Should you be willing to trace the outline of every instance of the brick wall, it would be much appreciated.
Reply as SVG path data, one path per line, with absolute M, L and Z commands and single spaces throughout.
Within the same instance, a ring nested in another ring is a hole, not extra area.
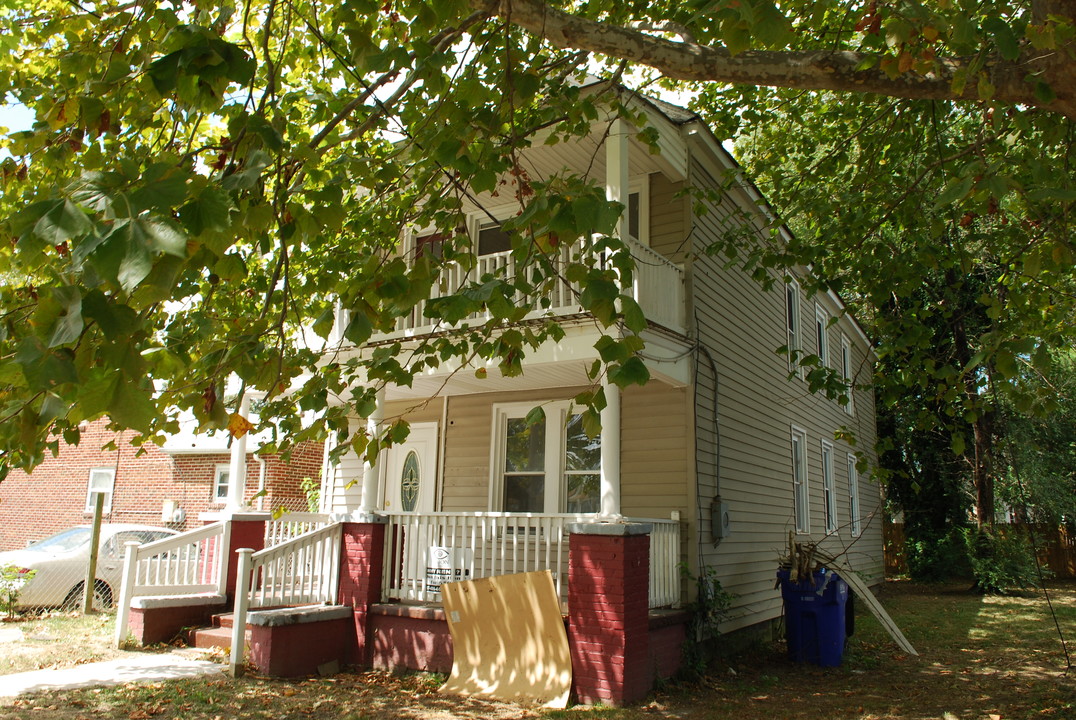
M 28 541 L 40 539 L 60 530 L 92 521 L 92 514 L 85 512 L 90 471 L 95 468 L 115 469 L 115 478 L 111 512 L 105 515 L 105 522 L 134 523 L 167 527 L 181 531 L 200 526 L 199 513 L 222 508 L 213 498 L 216 466 L 230 462 L 228 454 L 180 454 L 172 456 L 153 445 L 144 446 L 142 454 L 129 442 L 134 433 L 119 433 L 107 429 L 107 420 L 99 420 L 85 428 L 79 446 L 61 444 L 57 457 L 50 456 L 31 474 L 13 470 L 0 485 L 0 550 L 24 547 Z M 320 478 L 322 451 L 321 444 L 308 443 L 296 449 L 289 463 L 276 455 L 265 456 L 266 481 L 269 491 L 263 502 L 266 509 L 282 506 L 292 510 L 307 510 L 307 500 L 300 486 L 302 478 Z M 247 499 L 258 490 L 260 467 L 253 454 L 247 454 Z M 175 501 L 185 513 L 185 521 L 177 523 L 161 522 L 162 504 L 167 500 Z M 115 443 L 115 449 L 101 449 L 110 443 Z

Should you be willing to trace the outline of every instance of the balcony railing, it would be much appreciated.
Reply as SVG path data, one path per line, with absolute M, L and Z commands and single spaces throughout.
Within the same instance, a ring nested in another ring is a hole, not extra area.
M 635 268 L 632 286 L 624 289 L 639 305 L 648 320 L 675 331 L 683 331 L 685 307 L 684 273 L 681 268 L 657 252 L 631 239 L 625 241 L 635 261 Z M 578 300 L 580 286 L 565 279 L 565 271 L 572 260 L 580 258 L 581 244 L 560 249 L 551 260 L 559 279 L 548 288 L 546 308 L 541 298 L 517 298 L 518 302 L 529 301 L 536 309 L 528 318 L 547 316 L 561 317 L 585 312 Z M 509 279 L 517 275 L 516 261 L 510 251 L 479 256 L 470 271 L 457 264 L 450 264 L 442 269 L 436 297 L 449 295 L 489 274 Z M 374 335 L 373 340 L 381 340 L 427 334 L 452 329 L 451 325 L 425 316 L 427 300 L 416 303 L 409 313 L 398 318 L 394 332 Z M 348 323 L 348 313 L 345 309 L 340 311 L 337 327 L 343 329 Z M 489 319 L 482 313 L 475 313 L 464 321 L 473 324 Z
M 441 601 L 440 583 L 522 572 L 550 570 L 561 601 L 567 600 L 568 554 L 568 524 L 595 522 L 591 515 L 554 514 L 472 513 L 433 513 L 429 514 L 387 513 L 386 554 L 384 592 L 388 599 L 434 602 Z M 654 524 L 650 547 L 650 608 L 674 605 L 680 601 L 680 525 L 672 520 L 631 520 Z

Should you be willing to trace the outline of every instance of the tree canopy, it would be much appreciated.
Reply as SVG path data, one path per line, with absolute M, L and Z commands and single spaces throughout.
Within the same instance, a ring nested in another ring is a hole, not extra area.
M 205 424 L 226 427 L 225 380 L 231 376 L 267 397 L 267 410 L 287 440 L 349 434 L 347 416 L 370 414 L 377 383 L 409 383 L 412 374 L 455 358 L 482 357 L 516 373 L 528 348 L 560 333 L 555 323 L 494 334 L 493 327 L 523 316 L 514 299 L 554 279 L 541 263 L 549 241 L 611 230 L 617 210 L 587 176 L 525 177 L 515 155 L 540 130 L 552 128 L 554 141 L 588 131 L 611 94 L 581 92 L 584 79 L 598 73 L 616 79 L 641 62 L 674 79 L 702 82 L 700 105 L 721 136 L 740 136 L 766 188 L 800 235 L 793 247 L 740 247 L 738 259 L 751 265 L 811 264 L 853 292 L 879 324 L 946 312 L 946 299 L 914 299 L 917 284 L 973 277 L 981 256 L 991 267 L 972 300 L 993 324 L 985 341 L 968 343 L 969 356 L 928 364 L 929 332 L 909 325 L 893 346 L 909 349 L 908 382 L 935 394 L 973 394 L 975 359 L 1009 376 L 1063 340 L 1071 298 L 1067 213 L 1076 196 L 1067 167 L 1075 95 L 1072 2 L 888 3 L 723 0 L 682 3 L 395 1 L 250 0 L 244 3 L 44 2 L 9 3 L 0 13 L 0 96 L 35 110 L 36 125 L 3 140 L 0 265 L 6 280 L 0 292 L 0 462 L 4 467 L 36 464 L 50 434 L 76 441 L 80 421 L 102 415 L 151 436 L 171 428 L 176 408 L 191 409 Z M 360 343 L 428 297 L 442 262 L 465 258 L 471 240 L 461 229 L 464 202 L 472 193 L 502 190 L 520 209 L 510 225 L 514 250 L 538 272 L 479 284 L 429 307 L 426 313 L 453 321 L 482 306 L 493 315 L 487 327 L 429 340 L 406 357 L 390 345 L 362 357 L 323 354 L 338 303 L 352 311 L 344 335 Z M 603 323 L 641 323 L 607 272 L 581 261 L 570 272 L 586 289 L 580 299 Z M 405 263 L 395 250 L 401 227 L 437 227 L 445 253 Z M 629 339 L 606 346 L 610 377 L 621 383 L 646 381 Z M 907 234 L 917 204 L 937 210 Z M 313 429 L 299 426 L 303 409 L 325 413 Z M 766 157 L 767 147 L 789 147 L 781 157 Z M 359 432 L 351 444 L 361 452 L 369 440 Z M 765 127 L 779 112 L 787 125 Z

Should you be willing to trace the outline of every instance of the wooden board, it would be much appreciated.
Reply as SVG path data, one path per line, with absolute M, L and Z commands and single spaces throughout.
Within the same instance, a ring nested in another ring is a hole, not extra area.
M 441 692 L 463 695 L 473 695 L 561 708 L 567 707 L 572 677 L 568 641 L 551 573 L 547 570 L 444 584 L 441 589 L 446 616 L 453 641 L 453 665 L 451 673 Z
M 816 556 L 825 562 L 827 567 L 836 571 L 839 575 L 854 591 L 857 597 L 865 602 L 867 606 L 891 636 L 904 651 L 914 656 L 918 656 L 917 652 L 868 587 L 851 568 L 846 567 L 837 559 L 824 553 L 818 552 Z

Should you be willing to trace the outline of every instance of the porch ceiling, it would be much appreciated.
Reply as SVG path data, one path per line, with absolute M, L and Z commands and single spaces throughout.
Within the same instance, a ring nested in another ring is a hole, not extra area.
M 463 364 L 453 362 L 417 375 L 411 386 L 388 386 L 385 399 L 422 399 L 439 396 L 586 386 L 594 383 L 587 375 L 587 371 L 599 356 L 594 344 L 598 337 L 598 331 L 591 322 L 566 327 L 566 336 L 558 343 L 548 343 L 530 352 L 524 361 L 522 375 L 504 377 L 496 364 L 475 360 Z M 684 386 L 689 380 L 689 340 L 647 330 L 643 335 L 647 348 L 644 359 L 654 379 L 676 387 Z

